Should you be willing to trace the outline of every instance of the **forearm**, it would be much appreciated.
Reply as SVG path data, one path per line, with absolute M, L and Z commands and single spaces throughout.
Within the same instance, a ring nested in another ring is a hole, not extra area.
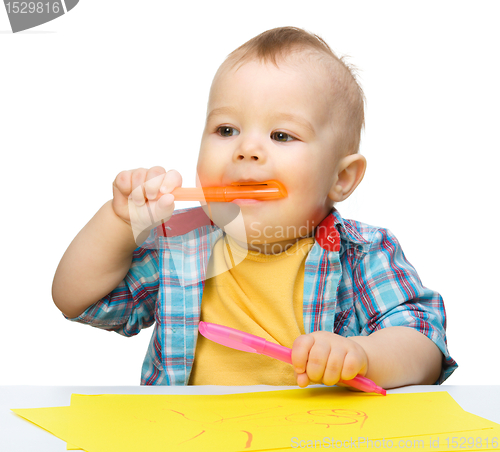
M 131 265 L 133 252 L 136 247 L 131 227 L 115 214 L 110 201 L 105 204 L 77 235 L 68 248 L 62 258 L 55 273 L 52 289 L 53 300 L 57 307 L 66 315 L 71 318 L 79 315 L 86 309 L 117 287 L 127 273 Z
M 368 370 L 366 377 L 374 381 L 379 385 L 387 389 L 414 384 L 434 384 L 440 375 L 442 359 L 442 354 L 438 347 L 426 336 L 412 328 L 399 326 L 384 328 L 375 332 L 368 336 L 356 336 L 348 338 L 362 346 L 368 357 Z

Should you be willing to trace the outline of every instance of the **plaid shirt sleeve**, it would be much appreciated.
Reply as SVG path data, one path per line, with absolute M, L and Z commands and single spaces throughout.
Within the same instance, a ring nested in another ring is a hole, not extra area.
M 356 311 L 361 327 L 360 335 L 368 335 L 382 328 L 394 326 L 400 326 L 411 327 L 422 333 L 434 342 L 443 354 L 442 370 L 439 379 L 435 384 L 441 384 L 458 366 L 448 353 L 446 335 L 446 314 L 443 300 L 439 293 L 424 287 L 415 269 L 407 260 L 396 237 L 387 229 L 377 228 L 369 250 L 359 264 L 353 275 L 356 297 Z
M 79 316 L 75 318 L 65 317 L 69 320 L 86 324 L 109 331 L 114 331 L 125 336 L 132 336 L 138 334 L 140 330 L 151 326 L 154 322 L 155 305 L 159 288 L 158 251 L 154 249 L 147 249 L 140 247 L 134 251 L 131 267 L 123 280 L 113 291 L 91 306 Z

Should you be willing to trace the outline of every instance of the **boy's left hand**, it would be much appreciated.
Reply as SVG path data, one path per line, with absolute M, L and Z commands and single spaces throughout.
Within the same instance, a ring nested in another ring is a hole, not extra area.
M 368 358 L 364 349 L 354 341 L 334 333 L 323 331 L 319 331 L 299 336 L 294 342 L 292 349 L 292 361 L 298 385 L 305 388 L 310 382 L 334 385 L 340 380 L 350 380 L 359 374 L 363 376 L 368 372 Z

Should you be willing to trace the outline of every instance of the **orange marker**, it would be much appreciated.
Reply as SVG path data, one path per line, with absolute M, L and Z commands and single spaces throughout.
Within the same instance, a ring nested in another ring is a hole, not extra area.
M 233 182 L 230 186 L 226 186 L 198 188 L 177 188 L 172 191 L 175 201 L 196 201 L 219 202 L 230 202 L 236 199 L 244 199 L 271 200 L 283 198 L 287 196 L 287 192 L 284 186 L 280 182 L 273 180 L 260 182 Z

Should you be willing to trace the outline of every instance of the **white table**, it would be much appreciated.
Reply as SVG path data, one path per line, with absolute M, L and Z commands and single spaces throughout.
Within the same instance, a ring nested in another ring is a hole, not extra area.
M 42 429 L 15 415 L 10 408 L 31 408 L 57 406 L 69 406 L 71 393 L 86 394 L 220 394 L 278 390 L 285 389 L 295 389 L 299 387 L 251 386 L 189 386 L 185 387 L 151 386 L 116 387 L 108 386 L 103 387 L 99 386 L 0 386 L 0 452 L 66 452 L 66 443 Z M 389 393 L 446 391 L 467 411 L 495 422 L 500 423 L 500 386 L 462 386 L 445 385 L 441 386 L 413 386 L 386 391 Z

